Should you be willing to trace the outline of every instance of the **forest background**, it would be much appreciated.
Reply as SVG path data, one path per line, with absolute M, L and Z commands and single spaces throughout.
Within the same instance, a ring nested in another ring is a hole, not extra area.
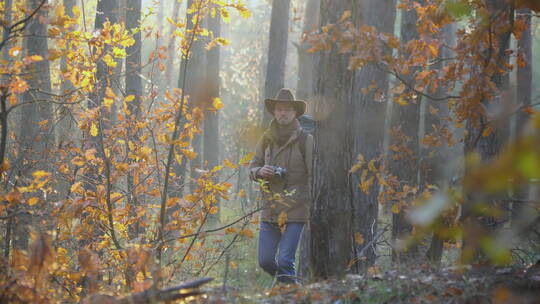
M 536 262 L 540 248 L 538 202 L 540 116 L 536 114 L 539 95 L 538 2 L 523 0 L 403 0 L 301 0 L 247 1 L 193 0 L 182 1 L 100 0 L 3 0 L 0 5 L 2 23 L 0 105 L 0 220 L 2 251 L 0 278 L 0 300 L 11 302 L 77 302 L 94 294 L 124 295 L 153 290 L 204 277 L 213 277 L 222 297 L 258 300 L 284 291 L 273 287 L 273 279 L 260 271 L 256 261 L 259 187 L 249 180 L 247 168 L 254 146 L 270 119 L 261 102 L 284 86 L 294 89 L 298 98 L 305 100 L 315 121 L 314 172 L 310 229 L 306 229 L 299 253 L 301 278 L 306 284 L 345 277 L 357 283 L 339 295 L 352 301 L 361 297 L 357 281 L 370 282 L 394 271 L 451 269 L 462 277 L 468 267 L 526 267 Z M 314 302 L 336 300 L 312 285 L 313 289 L 294 289 L 294 296 Z M 465 287 L 444 287 L 449 296 L 462 297 Z M 422 292 L 400 289 L 400 301 Z M 374 299 L 394 299 L 393 288 Z M 495 300 L 509 295 L 498 291 Z

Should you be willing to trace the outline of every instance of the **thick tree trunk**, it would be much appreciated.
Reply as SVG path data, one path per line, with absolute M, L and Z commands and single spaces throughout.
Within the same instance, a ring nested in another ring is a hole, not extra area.
M 70 107 L 63 105 L 57 105 L 57 112 L 60 117 L 58 118 L 57 139 L 58 145 L 62 145 L 67 144 L 74 141 L 77 135 L 76 130 L 76 125 L 75 120 L 70 111 Z M 78 0 L 64 0 L 63 3 L 66 16 L 67 15 L 73 17 L 73 6 L 74 8 Z M 70 80 L 65 80 L 61 82 L 59 94 L 65 94 L 74 89 Z M 60 65 L 62 71 L 66 70 L 66 57 L 62 57 Z
M 517 101 L 519 106 L 527 106 L 531 105 L 532 99 L 532 69 L 533 65 L 532 58 L 532 38 L 531 21 L 532 11 L 529 9 L 521 9 L 517 11 L 516 10 L 517 18 L 524 20 L 527 25 L 527 29 L 523 32 L 521 37 L 518 41 L 518 50 L 523 53 L 523 58 L 526 62 L 525 66 L 517 65 Z M 522 210 L 523 202 L 529 199 L 530 184 L 525 183 L 515 190 L 514 200 L 512 204 L 512 225 L 519 224 Z M 516 132 L 519 138 L 529 120 L 529 115 L 524 111 L 518 111 L 516 122 Z
M 335 46 L 331 51 L 317 54 L 316 71 L 317 78 L 314 93 L 321 97 L 315 104 L 316 127 L 314 136 L 315 140 L 313 189 L 312 194 L 314 199 L 311 208 L 311 217 L 310 221 L 311 241 L 310 267 L 315 278 L 326 278 L 345 274 L 352 258 L 353 246 L 353 226 L 352 188 L 349 172 L 354 155 L 354 131 L 350 122 L 354 119 L 352 95 L 354 84 L 354 74 L 348 69 L 349 55 L 339 54 Z M 354 4 L 347 0 L 321 0 L 321 24 L 334 23 L 341 17 L 346 10 L 354 11 Z
M 42 60 L 31 65 L 27 82 L 30 88 L 23 96 L 23 103 L 34 102 L 23 107 L 20 125 L 21 131 L 20 138 L 21 146 L 20 155 L 21 163 L 19 167 L 22 176 L 31 178 L 30 171 L 39 170 L 48 170 L 48 154 L 55 143 L 54 136 L 52 103 L 46 101 L 48 96 L 33 90 L 40 90 L 46 92 L 51 92 L 50 70 L 48 60 Z M 48 54 L 47 25 L 39 21 L 47 18 L 47 10 L 41 9 L 28 25 L 27 36 L 24 41 L 25 48 L 27 56 L 36 55 L 46 58 Z M 31 219 L 29 214 L 25 213 L 19 217 L 19 222 L 15 231 L 14 247 L 24 249 L 28 246 L 29 227 Z M 28 11 L 34 11 L 42 1 L 32 0 L 27 3 Z
M 478 216 L 473 210 L 478 207 L 478 203 L 490 204 L 494 208 L 501 208 L 506 194 L 502 193 L 497 195 L 486 195 L 482 193 L 470 193 L 464 206 L 462 219 L 465 229 L 462 253 L 462 261 L 467 262 L 475 261 L 481 263 L 486 261 L 486 256 L 481 253 L 478 240 L 473 238 L 479 234 L 492 235 L 501 225 L 500 220 L 489 216 Z M 483 162 L 488 163 L 494 160 L 508 141 L 509 117 L 496 117 L 497 121 L 491 121 L 489 126 L 485 125 L 489 117 L 482 117 L 481 126 L 477 127 L 468 122 L 467 127 L 468 135 L 465 139 L 465 153 L 477 152 Z M 498 71 L 491 76 L 491 81 L 497 86 L 498 94 L 493 97 L 483 96 L 482 104 L 486 107 L 487 112 L 501 107 L 506 100 L 509 87 L 509 73 Z M 493 16 L 497 15 L 497 21 L 491 26 L 501 26 L 502 21 L 509 24 L 513 23 L 514 14 L 512 6 L 505 0 L 486 0 L 486 6 Z M 511 27 L 507 31 L 497 36 L 493 43 L 494 52 L 486 51 L 486 54 L 490 54 L 495 58 L 497 67 L 504 71 L 503 63 L 508 61 L 508 55 L 505 51 L 510 47 Z M 487 136 L 481 135 L 486 127 L 492 127 L 492 131 Z M 467 174 L 467 166 L 464 173 Z M 476 233 L 467 233 L 472 231 Z
M 297 48 L 298 56 L 298 75 L 296 91 L 296 97 L 301 100 L 309 100 L 313 90 L 314 68 L 314 54 L 307 51 L 310 47 L 309 43 L 304 39 L 310 32 L 318 27 L 319 23 L 319 16 L 320 0 L 308 0 L 305 11 L 304 22 L 299 44 L 295 44 Z
M 404 151 L 395 152 L 391 150 L 389 154 L 388 166 L 391 173 L 395 175 L 400 182 L 400 186 L 407 185 L 414 188 L 418 186 L 418 181 L 419 133 L 420 106 L 421 97 L 408 99 L 409 104 L 404 106 L 398 105 L 393 106 L 392 111 L 391 134 L 391 144 L 396 146 L 403 145 L 407 147 L 410 151 L 410 155 L 405 155 Z M 416 12 L 413 8 L 412 10 L 403 10 L 401 18 L 401 31 L 400 35 L 402 48 L 410 41 L 418 38 L 418 33 L 416 28 L 417 16 Z M 405 218 L 407 206 L 402 206 L 398 213 L 393 213 L 392 228 L 392 239 L 395 244 L 408 237 L 412 231 L 412 226 Z M 399 248 L 394 247 L 392 251 L 393 260 L 398 263 L 407 262 L 417 255 L 417 250 L 416 245 L 404 251 Z M 408 75 L 403 76 L 404 80 L 410 85 L 414 85 L 414 70 Z M 400 135 L 395 134 L 396 130 Z
M 135 41 L 133 45 L 127 49 L 127 53 L 125 71 L 126 71 L 125 86 L 125 91 L 127 96 L 132 95 L 135 97 L 128 105 L 130 118 L 128 121 L 138 121 L 143 93 L 143 83 L 140 74 L 142 73 L 141 68 L 141 50 L 142 46 L 141 37 L 141 31 L 137 31 L 133 36 Z M 128 30 L 132 31 L 140 26 L 141 14 L 141 0 L 127 0 L 126 11 L 126 26 Z M 136 216 L 136 209 L 139 204 L 134 184 L 134 179 L 132 173 L 128 172 L 126 176 L 127 192 L 129 194 L 127 199 L 131 216 Z M 135 238 L 141 231 L 141 227 L 137 221 L 130 229 L 130 237 Z M 137 141 L 137 135 L 131 128 L 128 132 L 128 140 Z M 126 145 L 126 148 L 129 152 L 129 145 Z
M 205 74 L 206 53 L 204 49 L 204 45 L 202 39 L 195 39 L 192 45 L 189 54 L 189 58 L 183 58 L 180 67 L 177 87 L 185 90 L 188 100 L 187 104 L 190 110 L 196 107 L 204 108 L 205 106 L 202 100 L 202 96 L 206 89 L 204 84 Z M 195 152 L 197 152 L 197 157 L 189 162 L 191 170 L 190 174 L 192 179 L 196 179 L 198 176 L 197 169 L 202 167 L 202 142 L 200 134 L 195 134 L 191 144 Z M 175 162 L 174 169 L 177 179 L 178 187 L 175 189 L 171 189 L 172 192 L 171 196 L 182 196 L 185 188 L 185 177 L 188 160 L 184 158 L 184 160 L 180 165 Z M 200 13 L 197 7 L 193 7 L 194 1 L 190 0 L 187 3 L 188 10 L 186 14 L 187 23 L 187 29 L 192 30 L 194 26 L 204 27 L 203 20 L 199 20 L 199 24 L 193 24 L 193 16 Z M 191 182 L 191 190 L 194 190 L 195 184 Z M 187 39 L 191 39 L 193 33 L 189 33 Z M 193 8 L 195 12 L 189 13 L 189 8 Z
M 112 23 L 118 23 L 118 1 L 99 0 L 97 4 L 95 21 L 94 28 L 95 30 L 102 29 L 105 22 L 108 20 Z M 97 64 L 96 74 L 96 78 L 97 82 L 93 93 L 91 94 L 88 106 L 90 108 L 92 108 L 100 106 L 104 97 L 105 90 L 108 85 L 109 80 L 108 77 L 108 68 L 101 59 Z
M 320 0 L 308 0 L 305 10 L 304 21 L 303 27 L 299 43 L 295 44 L 298 55 L 298 74 L 296 92 L 297 99 L 308 101 L 308 106 L 307 113 L 313 113 L 313 105 L 309 103 L 313 92 L 314 78 L 314 62 L 315 58 L 314 54 L 307 51 L 310 47 L 309 43 L 305 40 L 306 35 L 319 27 L 319 18 Z M 309 225 L 305 225 L 300 244 L 300 251 L 298 271 L 299 276 L 306 278 L 309 274 L 310 238 L 311 233 Z
M 429 184 L 434 185 L 443 191 L 449 186 L 450 178 L 450 170 L 449 166 L 453 166 L 451 153 L 453 149 L 443 142 L 441 146 L 435 147 L 422 146 L 422 161 L 420 164 L 420 186 L 424 187 Z M 429 99 L 424 99 L 424 118 L 425 131 L 424 133 L 428 135 L 436 131 L 436 128 L 451 127 L 446 119 L 450 115 L 449 110 L 446 102 Z M 434 265 L 440 265 L 443 252 L 444 239 L 439 235 L 438 231 L 434 231 L 431 242 L 426 254 L 430 262 Z M 442 32 L 442 39 L 445 45 L 451 47 L 455 46 L 456 36 L 456 24 L 450 24 L 445 27 Z M 454 54 L 448 47 L 441 47 L 439 51 L 441 58 L 451 58 Z M 442 228 L 448 225 L 445 219 L 441 217 L 437 221 L 436 226 Z M 446 88 L 440 87 L 435 94 L 436 98 L 442 96 L 446 93 Z M 439 70 L 443 68 L 442 60 L 432 68 L 435 70 Z M 433 114 L 430 109 L 434 109 Z
M 176 48 L 176 36 L 172 34 L 176 30 L 176 26 L 172 24 L 169 24 L 169 30 L 167 38 L 168 38 L 167 50 L 167 54 L 165 74 L 165 80 L 164 78 L 166 84 L 164 89 L 172 87 L 174 83 L 174 77 L 173 70 L 174 62 L 177 57 L 175 52 Z M 180 7 L 180 1 L 174 1 L 173 8 L 172 20 L 177 21 L 179 15 Z M 164 1 L 159 2 L 164 4 Z M 190 5 L 191 1 L 187 4 Z M 181 75 L 177 76 L 181 78 Z
M 210 111 L 205 111 L 204 128 L 204 143 L 203 143 L 205 167 L 210 170 L 211 169 L 219 164 L 219 155 L 220 151 L 219 136 L 219 111 L 214 112 Z M 208 51 L 207 57 L 206 70 L 207 87 L 206 90 L 206 105 L 211 106 L 214 99 L 220 97 L 220 79 L 219 75 L 220 67 L 220 47 L 215 47 Z M 221 28 L 219 16 L 214 17 L 208 16 L 208 30 L 213 33 L 214 37 L 219 37 Z M 212 223 L 219 222 L 219 213 L 215 214 L 212 214 L 210 218 Z
M 351 111 L 358 114 L 352 121 L 352 128 L 358 132 L 353 134 L 354 150 L 363 155 L 366 160 L 376 159 L 382 156 L 383 150 L 384 129 L 387 100 L 384 99 L 389 85 L 388 73 L 377 68 L 375 64 L 368 64 L 355 74 L 354 107 Z M 358 270 L 364 270 L 375 262 L 376 254 L 375 244 L 370 245 L 370 249 L 362 249 L 365 245 L 371 242 L 377 233 L 378 204 L 378 196 L 379 184 L 375 181 L 367 194 L 361 191 L 357 186 L 352 188 L 355 219 L 354 228 L 356 233 L 362 234 L 365 243 L 355 245 L 357 251 L 364 250 L 365 260 L 359 257 Z M 365 0 L 362 8 L 359 12 L 358 19 L 368 26 L 373 26 L 380 32 L 393 33 L 396 14 L 396 0 Z M 373 84 L 378 88 L 371 91 L 366 95 L 362 94 L 362 89 Z M 351 177 L 354 186 L 360 184 L 360 176 L 356 174 Z
M 266 69 L 266 73 L 264 94 L 264 98 L 273 98 L 280 89 L 284 87 L 285 71 L 285 65 L 287 52 L 289 15 L 290 0 L 274 0 L 272 4 L 272 8 L 269 39 L 268 46 L 268 59 Z M 267 126 L 272 116 L 263 108 L 263 125 Z

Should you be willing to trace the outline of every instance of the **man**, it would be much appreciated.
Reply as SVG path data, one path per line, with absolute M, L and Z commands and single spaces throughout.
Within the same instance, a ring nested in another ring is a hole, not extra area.
M 295 99 L 291 91 L 287 89 L 281 89 L 275 99 L 265 99 L 265 107 L 273 115 L 273 119 L 257 145 L 255 155 L 250 165 L 250 179 L 262 182 L 262 208 L 259 241 L 258 260 L 263 270 L 273 276 L 277 275 L 279 281 L 285 283 L 296 283 L 295 263 L 295 255 L 304 225 L 308 218 L 309 207 L 311 203 L 311 197 L 310 193 L 313 137 L 302 129 L 297 118 L 304 114 L 306 107 L 306 102 Z

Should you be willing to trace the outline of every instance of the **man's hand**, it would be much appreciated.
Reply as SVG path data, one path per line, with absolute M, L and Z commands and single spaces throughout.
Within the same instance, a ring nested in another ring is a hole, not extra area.
M 257 173 L 258 177 L 264 178 L 268 178 L 274 175 L 275 172 L 272 166 L 266 165 L 265 164 Z

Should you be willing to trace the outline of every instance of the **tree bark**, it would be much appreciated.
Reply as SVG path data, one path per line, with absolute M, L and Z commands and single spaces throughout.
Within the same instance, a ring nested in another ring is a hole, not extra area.
M 308 0 L 305 11 L 304 22 L 299 44 L 296 44 L 298 55 L 298 76 L 296 90 L 296 97 L 301 100 L 309 100 L 313 90 L 314 68 L 314 54 L 307 51 L 310 47 L 309 43 L 303 39 L 310 33 L 310 32 L 318 27 L 319 23 L 319 16 L 320 0 Z
M 264 93 L 264 98 L 274 98 L 280 89 L 284 87 L 285 71 L 285 65 L 287 52 L 289 15 L 290 0 L 274 0 L 272 4 L 272 9 L 270 25 L 270 30 L 268 46 L 268 59 L 266 69 L 266 73 Z M 264 105 L 262 105 L 263 117 L 263 125 L 266 127 L 271 119 L 271 114 L 264 109 Z
M 173 87 L 174 82 L 173 68 L 176 57 L 175 49 L 176 51 L 176 36 L 172 34 L 176 30 L 176 26 L 172 24 L 169 24 L 169 28 L 167 50 L 167 55 L 165 71 L 165 79 L 166 87 Z M 180 1 L 174 1 L 173 8 L 173 15 L 171 18 L 175 21 L 177 21 L 179 15 L 180 7 Z M 163 5 L 164 1 L 160 1 L 160 5 Z M 193 1 L 188 1 L 188 8 L 191 2 Z M 188 23 L 192 23 L 191 22 L 188 18 Z M 179 79 L 182 75 L 178 75 Z
M 500 225 L 500 219 L 485 215 L 481 217 L 472 210 L 478 207 L 479 202 L 491 205 L 494 208 L 499 208 L 505 203 L 501 200 L 506 194 L 486 195 L 482 193 L 469 193 L 466 204 L 464 204 L 462 219 L 465 229 L 461 259 L 465 262 L 475 261 L 481 263 L 486 262 L 486 256 L 482 254 L 477 240 L 472 238 L 476 235 L 482 234 L 488 236 L 492 235 Z M 488 163 L 494 160 L 508 140 L 508 135 L 509 124 L 508 117 L 497 117 L 497 121 L 491 121 L 490 125 L 493 131 L 486 136 L 482 134 L 487 126 L 488 117 L 483 116 L 479 128 L 470 123 L 467 124 L 468 135 L 465 139 L 465 150 L 467 154 L 477 152 L 484 163 Z M 504 72 L 503 63 L 509 61 L 506 52 L 510 45 L 511 34 L 511 26 L 507 31 L 497 36 L 493 43 L 490 47 L 494 49 L 494 53 L 488 50 L 485 53 L 494 56 L 497 67 L 503 70 L 492 73 L 491 80 L 496 86 L 498 91 L 495 97 L 483 96 L 481 103 L 486 107 L 488 113 L 491 109 L 501 107 L 505 101 L 507 92 L 509 88 L 509 73 Z M 513 24 L 514 13 L 512 6 L 505 0 L 486 0 L 486 6 L 493 16 L 497 16 L 497 20 L 490 26 L 501 26 L 502 22 Z M 465 175 L 469 169 L 465 166 Z
M 40 18 L 47 19 L 47 10 L 42 8 L 29 24 L 26 32 L 27 36 L 24 40 L 24 44 L 27 56 L 38 55 L 45 59 L 31 65 L 27 82 L 30 89 L 23 94 L 23 102 L 28 104 L 23 106 L 20 124 L 21 132 L 20 137 L 21 146 L 20 155 L 21 163 L 19 167 L 22 176 L 31 178 L 30 170 L 48 170 L 49 153 L 54 144 L 53 116 L 52 103 L 46 102 L 48 95 L 34 91 L 39 90 L 46 92 L 51 92 L 51 86 L 49 62 L 46 60 L 48 53 L 47 25 L 40 22 Z M 14 232 L 14 248 L 24 249 L 28 246 L 29 228 L 31 217 L 27 212 L 23 212 L 18 219 L 17 227 Z M 42 1 L 36 0 L 29 0 L 27 6 L 29 11 L 34 11 Z
M 58 121 L 57 136 L 58 145 L 67 144 L 74 141 L 77 135 L 75 127 L 76 127 L 75 120 L 72 116 L 69 106 L 59 105 L 57 110 L 60 116 Z M 74 8 L 78 0 L 64 0 L 63 2 L 65 14 L 73 18 L 73 6 Z M 73 86 L 70 80 L 67 79 L 62 81 L 59 94 L 64 94 L 72 90 Z M 65 71 L 67 67 L 66 64 L 66 57 L 62 57 L 60 65 L 62 71 Z
M 143 83 L 140 74 L 142 73 L 141 68 L 141 50 L 142 46 L 141 37 L 141 31 L 137 31 L 133 36 L 135 43 L 127 49 L 127 53 L 125 71 L 126 71 L 125 86 L 125 91 L 127 96 L 132 95 L 135 97 L 128 105 L 129 117 L 128 121 L 138 121 L 143 93 Z M 140 26 L 141 14 L 141 0 L 127 0 L 126 11 L 126 29 L 132 31 Z M 128 172 L 126 176 L 127 182 L 127 193 L 129 193 L 127 200 L 131 216 L 136 216 L 136 209 L 139 204 L 134 184 L 134 179 L 132 173 Z M 135 238 L 141 232 L 142 228 L 137 221 L 130 229 L 130 237 Z M 128 129 L 128 140 L 138 141 L 137 134 L 133 129 Z M 126 149 L 129 151 L 129 145 L 126 145 Z
M 385 121 L 387 100 L 384 99 L 389 86 L 389 77 L 388 73 L 377 68 L 375 64 L 368 64 L 355 73 L 354 105 L 352 112 L 357 113 L 356 118 L 352 120 L 352 128 L 358 132 L 353 135 L 354 151 L 364 156 L 366 160 L 376 159 L 383 156 L 384 123 Z M 355 221 L 354 226 L 355 232 L 362 234 L 365 243 L 356 245 L 356 252 L 360 252 L 366 244 L 370 243 L 377 233 L 378 203 L 379 184 L 375 181 L 367 194 L 361 191 L 357 186 L 352 188 L 354 206 Z M 365 0 L 357 18 L 364 24 L 375 27 L 378 32 L 385 33 L 393 33 L 396 14 L 396 0 Z M 375 262 L 376 254 L 375 241 L 368 249 L 364 250 L 365 260 L 361 256 L 356 270 L 365 270 Z M 361 90 L 373 84 L 378 88 L 371 91 L 365 96 Z M 351 177 L 353 185 L 360 185 L 360 176 L 356 174 Z
M 205 88 L 204 81 L 206 72 L 205 71 L 206 54 L 204 47 L 203 41 L 200 37 L 195 39 L 191 47 L 189 59 L 182 59 L 178 78 L 178 88 L 184 88 L 188 99 L 188 108 L 192 109 L 196 107 L 204 108 L 204 104 L 201 99 Z M 197 169 L 202 169 L 202 142 L 200 134 L 194 134 L 194 138 L 191 145 L 197 155 L 193 160 L 189 161 L 190 167 L 190 174 L 192 181 L 198 177 Z M 185 177 L 188 161 L 184 156 L 184 161 L 180 164 L 175 162 L 174 169 L 177 179 L 178 185 L 177 189 L 171 189 L 171 196 L 182 196 L 185 186 Z M 201 13 L 196 9 L 192 14 L 186 12 L 187 26 L 187 30 L 192 30 L 195 25 L 193 23 L 193 15 Z M 194 0 L 187 1 L 187 8 L 193 8 Z M 199 20 L 198 28 L 204 27 L 203 20 Z M 190 190 L 194 190 L 195 183 L 191 182 L 190 186 Z M 190 33 L 188 37 L 189 40 L 194 33 Z
M 94 30 L 98 30 L 103 29 L 104 23 L 108 20 L 112 23 L 118 23 L 118 9 L 119 9 L 117 1 L 99 0 L 97 4 L 95 22 L 94 26 Z M 97 62 L 96 77 L 97 82 L 93 93 L 91 94 L 88 106 L 90 108 L 92 108 L 100 106 L 103 100 L 105 91 L 109 81 L 108 76 L 108 68 L 102 60 Z
M 314 54 L 307 51 L 310 47 L 309 43 L 305 39 L 306 35 L 319 27 L 319 18 L 320 0 L 308 0 L 305 10 L 303 29 L 299 41 L 296 45 L 298 56 L 298 74 L 296 90 L 296 98 L 308 102 L 307 113 L 313 113 L 313 106 L 310 102 L 313 91 L 314 79 L 314 62 L 315 58 Z M 311 234 L 309 225 L 305 225 L 300 242 L 300 248 L 298 272 L 300 276 L 306 278 L 309 274 L 310 238 Z
M 391 126 L 392 132 L 398 131 L 399 135 L 395 134 L 391 135 L 391 144 L 399 146 L 402 145 L 406 146 L 410 151 L 410 155 L 404 155 L 404 151 L 395 152 L 390 150 L 389 153 L 388 167 L 391 173 L 396 176 L 400 182 L 400 186 L 407 185 L 413 188 L 419 186 L 418 177 L 419 135 L 420 104 L 421 98 L 410 98 L 406 106 L 394 105 L 392 109 L 392 119 Z M 418 38 L 418 33 L 416 27 L 416 23 L 418 18 L 415 10 L 402 10 L 401 23 L 401 31 L 400 35 L 402 48 L 410 41 Z M 392 241 L 396 244 L 410 235 L 412 231 L 412 226 L 405 218 L 405 213 L 408 206 L 402 206 L 398 213 L 393 213 L 392 224 Z M 403 251 L 395 247 L 392 250 L 392 255 L 393 261 L 398 263 L 411 261 L 417 254 L 417 250 L 416 246 L 412 246 L 405 251 Z M 414 85 L 414 69 L 412 69 L 410 74 L 402 77 L 410 85 Z
M 313 201 L 310 214 L 311 243 L 310 266 L 314 278 L 325 278 L 344 275 L 352 258 L 353 246 L 353 215 L 351 183 L 349 172 L 354 153 L 353 131 L 351 122 L 354 118 L 352 99 L 354 84 L 354 73 L 348 69 L 349 55 L 338 54 L 337 48 L 333 47 L 331 51 L 317 54 L 316 71 L 317 78 L 314 93 L 321 98 L 315 103 L 315 114 L 316 126 L 314 136 L 315 147 L 314 151 L 313 180 Z M 346 0 L 322 0 L 320 10 L 321 24 L 334 23 L 341 17 L 346 10 L 354 11 L 356 3 Z
M 422 146 L 422 161 L 420 164 L 420 186 L 424 187 L 429 184 L 437 186 L 443 192 L 449 185 L 451 176 L 449 174 L 451 171 L 449 167 L 453 165 L 452 158 L 454 150 L 445 143 L 440 143 L 443 145 L 436 147 L 432 147 Z M 436 128 L 441 128 L 445 127 L 452 128 L 446 119 L 450 114 L 447 103 L 430 99 L 424 99 L 424 116 L 425 134 L 430 134 L 436 131 Z M 434 231 L 426 256 L 433 265 L 440 265 L 443 252 L 444 239 L 439 235 L 438 231 Z M 442 31 L 441 38 L 446 46 L 454 47 L 456 43 L 456 24 L 449 24 Z M 448 47 L 440 47 L 439 52 L 441 58 L 450 58 L 455 55 Z M 442 228 L 448 225 L 445 218 L 439 217 L 436 224 L 437 227 Z M 443 96 L 447 90 L 443 87 L 439 87 L 435 95 L 436 97 Z M 439 63 L 433 66 L 433 70 L 440 70 L 444 67 L 441 60 Z M 434 109 L 435 113 L 431 113 L 430 109 Z M 456 132 L 451 131 L 453 135 Z
M 220 147 L 219 140 L 219 111 L 214 112 L 206 110 L 205 112 L 204 125 L 204 141 L 203 145 L 204 153 L 205 167 L 210 170 L 219 164 Z M 207 57 L 206 70 L 207 88 L 206 103 L 210 107 L 214 99 L 220 97 L 220 79 L 219 75 L 220 67 L 220 47 L 217 46 L 208 51 Z M 221 29 L 220 20 L 220 16 L 212 17 L 208 15 L 208 28 L 210 32 L 212 32 L 214 37 L 219 37 Z M 210 222 L 213 223 L 219 222 L 219 212 L 216 214 L 210 214 Z
M 517 18 L 524 20 L 528 28 L 523 32 L 521 37 L 518 41 L 518 51 L 522 52 L 523 58 L 526 62 L 526 66 L 517 65 L 517 102 L 521 107 L 530 106 L 532 102 L 532 69 L 533 65 L 532 56 L 532 32 L 531 28 L 532 24 L 531 20 L 532 12 L 530 9 L 521 9 L 516 11 Z M 523 210 L 521 202 L 528 200 L 529 198 L 530 185 L 528 183 L 524 183 L 515 190 L 514 201 L 512 204 L 512 225 L 519 224 Z M 516 132 L 518 137 L 522 135 L 523 131 L 529 120 L 530 115 L 524 111 L 518 111 L 516 122 Z

